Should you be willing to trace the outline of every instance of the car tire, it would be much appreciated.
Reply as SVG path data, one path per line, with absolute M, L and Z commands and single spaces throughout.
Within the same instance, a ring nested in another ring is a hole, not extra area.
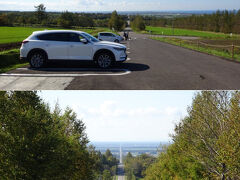
M 29 62 L 31 67 L 34 68 L 41 68 L 45 66 L 46 62 L 46 54 L 40 51 L 34 51 L 36 52 L 32 52 L 29 56 Z
M 97 56 L 96 61 L 99 67 L 103 69 L 107 69 L 107 68 L 111 67 L 111 66 L 113 63 L 113 58 L 111 54 L 107 52 L 102 52 L 104 53 L 101 53 Z
M 117 39 L 113 42 L 119 43 L 121 42 Z

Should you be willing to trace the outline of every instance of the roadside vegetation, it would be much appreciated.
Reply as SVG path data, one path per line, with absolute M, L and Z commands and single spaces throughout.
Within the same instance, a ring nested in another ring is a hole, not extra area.
M 229 39 L 227 40 L 235 39 L 239 39 L 240 41 L 240 35 L 236 34 L 231 34 L 233 35 L 228 34 L 212 32 L 208 31 L 203 31 L 187 29 L 174 28 L 170 27 L 159 27 L 147 26 L 146 28 L 146 32 L 143 33 L 148 33 L 154 35 L 159 35 L 176 36 L 186 36 L 197 37 L 207 39 Z
M 18 49 L 11 49 L 13 50 L 9 50 L 0 52 L 0 73 L 4 73 L 14 69 L 22 67 L 27 65 L 28 63 L 25 61 L 20 61 L 19 56 L 20 50 Z
M 53 110 L 37 95 L 37 92 L 6 92 L 2 91 L 0 95 L 0 177 L 3 179 L 83 179 L 94 180 L 98 179 L 107 180 L 112 180 L 116 173 L 118 161 L 108 150 L 104 155 L 95 150 L 94 146 L 88 146 L 89 141 L 85 130 L 86 128 L 82 120 L 78 119 L 75 113 L 69 107 L 62 111 L 57 104 Z
M 172 137 L 174 143 L 166 148 L 166 151 L 160 154 L 156 162 L 151 165 L 146 171 L 145 180 L 172 179 L 219 179 L 223 180 L 228 179 L 240 179 L 240 153 L 239 149 L 240 135 L 240 115 L 240 92 L 222 91 L 203 91 L 196 94 L 191 105 L 188 109 L 188 115 L 177 124 L 175 128 L 175 132 Z
M 240 61 L 240 10 L 238 11 L 218 11 L 212 14 L 196 15 L 174 18 L 168 18 L 145 17 L 146 30 L 141 32 L 154 35 L 150 38 L 164 42 L 206 53 L 229 59 Z M 186 38 L 177 38 L 176 36 L 189 36 L 199 38 L 190 40 Z M 173 36 L 175 37 L 163 37 L 165 36 Z
M 226 40 L 200 40 L 202 39 L 196 40 L 186 40 L 177 38 L 161 37 L 151 37 L 151 39 L 157 40 L 175 45 L 183 47 L 202 52 L 220 57 L 232 60 L 235 60 L 240 62 L 240 40 L 235 40 L 230 41 Z
M 146 175 L 146 170 L 149 166 L 155 162 L 156 158 L 151 155 L 143 154 L 135 157 L 129 152 L 126 157 L 125 156 L 124 163 L 125 175 L 127 180 L 139 180 L 143 179 Z

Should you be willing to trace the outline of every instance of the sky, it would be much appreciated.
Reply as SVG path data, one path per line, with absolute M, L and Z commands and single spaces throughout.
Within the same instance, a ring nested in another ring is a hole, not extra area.
M 61 108 L 64 109 L 68 107 L 72 108 L 77 114 L 78 118 L 82 120 L 86 126 L 86 132 L 90 141 L 93 142 L 167 142 L 171 141 L 169 134 L 173 134 L 175 125 L 181 119 L 187 115 L 187 107 L 192 104 L 192 99 L 197 91 L 41 91 L 39 94 L 45 102 L 49 104 L 53 108 L 58 101 Z
M 30 11 L 34 10 L 34 6 L 42 3 L 46 6 L 48 11 L 66 11 L 64 10 L 73 11 L 111 11 L 115 10 L 120 11 L 159 11 L 182 10 L 210 10 L 223 9 L 227 9 L 231 10 L 240 8 L 240 0 L 50 0 L 20 0 L 22 1 L 16 0 L 0 0 L 0 10 L 13 10 Z

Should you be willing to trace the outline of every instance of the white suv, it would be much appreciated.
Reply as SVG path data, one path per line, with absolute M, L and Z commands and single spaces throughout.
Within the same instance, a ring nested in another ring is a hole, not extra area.
M 99 40 L 87 33 L 79 31 L 65 30 L 47 30 L 43 31 L 39 31 L 35 32 L 30 36 L 22 42 L 22 45 L 20 51 L 20 59 L 27 59 L 33 68 L 40 68 L 46 65 L 48 61 L 55 60 L 87 60 L 96 62 L 102 68 L 107 68 L 111 66 L 113 62 L 122 62 L 127 59 L 126 50 L 126 46 L 116 43 L 104 41 Z
M 102 41 L 107 41 L 119 43 L 124 39 L 120 36 L 110 32 L 101 32 L 99 33 L 98 34 L 98 39 Z

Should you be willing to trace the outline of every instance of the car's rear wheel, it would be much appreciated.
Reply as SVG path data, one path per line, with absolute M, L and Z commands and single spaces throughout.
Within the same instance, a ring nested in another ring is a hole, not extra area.
M 31 53 L 29 57 L 30 66 L 33 68 L 39 68 L 44 67 L 44 66 L 46 62 L 46 56 L 43 52 L 37 51 L 32 53 Z
M 113 58 L 110 53 L 109 53 L 105 52 L 107 53 L 102 53 L 98 55 L 97 59 L 97 63 L 100 68 L 104 68 L 104 69 L 108 68 L 112 65 L 113 59 Z

